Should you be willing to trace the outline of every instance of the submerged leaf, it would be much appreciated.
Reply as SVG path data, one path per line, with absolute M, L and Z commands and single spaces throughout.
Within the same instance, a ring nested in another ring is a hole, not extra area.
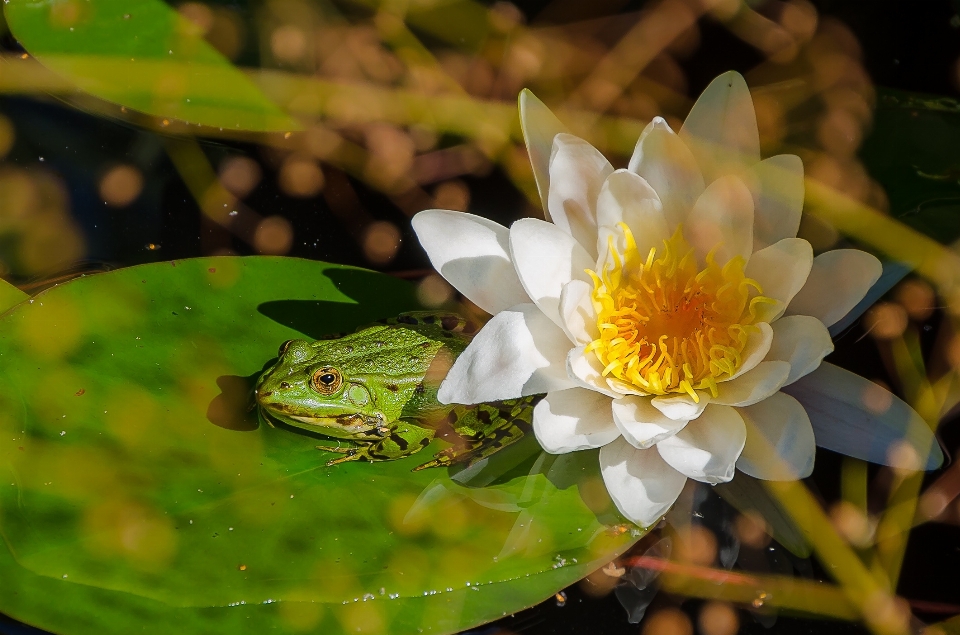
M 90 94 L 126 107 L 159 117 L 175 118 L 190 123 L 237 130 L 268 131 L 286 131 L 298 129 L 299 125 L 270 100 L 240 71 L 204 39 L 201 30 L 161 0 L 88 0 L 82 3 L 27 0 L 10 0 L 4 6 L 7 23 L 19 42 L 44 65 Z
M 929 426 L 910 406 L 888 391 L 865 378 L 825 362 L 816 370 L 792 384 L 783 388 L 784 392 L 796 398 L 805 408 L 813 426 L 817 445 L 849 456 L 876 463 L 911 469 L 934 470 L 943 463 L 943 454 Z

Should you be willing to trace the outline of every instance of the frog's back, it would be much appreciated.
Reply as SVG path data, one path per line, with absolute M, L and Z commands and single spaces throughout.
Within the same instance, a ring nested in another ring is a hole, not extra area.
M 360 329 L 354 333 L 312 343 L 318 356 L 331 361 L 347 377 L 363 381 L 368 386 L 377 386 L 383 399 L 399 402 L 403 416 L 416 417 L 441 408 L 436 396 L 439 385 L 456 358 L 463 352 L 472 337 L 463 318 L 452 314 L 422 313 L 408 313 Z

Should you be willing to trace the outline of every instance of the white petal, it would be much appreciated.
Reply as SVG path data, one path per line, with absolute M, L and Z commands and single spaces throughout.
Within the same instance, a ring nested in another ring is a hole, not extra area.
M 606 180 L 601 190 L 597 206 L 598 232 L 597 250 L 599 254 L 604 254 L 607 248 L 609 238 L 621 236 L 620 232 L 612 231 L 621 221 L 628 226 L 635 240 L 639 253 L 645 258 L 651 247 L 662 251 L 662 242 L 671 237 L 658 195 L 643 177 L 627 170 L 614 171 Z M 626 245 L 618 244 L 618 251 L 622 253 Z
M 796 237 L 799 226 L 804 199 L 804 172 L 802 160 L 797 155 L 776 155 L 754 165 L 751 169 L 752 179 L 748 178 L 754 198 L 755 208 L 754 235 L 756 249 L 760 249 L 786 238 Z
M 411 223 L 433 266 L 445 279 L 471 301 L 487 312 L 493 314 L 520 303 L 530 302 L 521 284 L 509 255 L 508 229 L 488 219 L 466 213 L 444 210 L 426 210 L 415 215 Z
M 765 359 L 787 361 L 790 365 L 791 369 L 784 385 L 790 384 L 813 371 L 819 366 L 823 358 L 835 349 L 828 330 L 821 321 L 811 316 L 798 315 L 784 317 L 772 324 L 774 333 L 773 342 Z
M 760 332 L 749 332 L 747 342 L 741 354 L 741 365 L 727 381 L 735 379 L 755 368 L 766 357 L 772 344 L 773 338 L 773 330 L 771 326 L 764 322 L 756 324 Z
M 818 255 L 815 259 L 806 283 L 792 300 L 786 311 L 787 315 L 811 315 L 818 318 L 828 327 L 838 321 L 856 305 L 879 278 L 882 272 L 882 267 L 878 259 L 868 253 L 853 249 L 838 249 Z
M 645 449 L 651 447 L 660 441 L 675 434 L 687 424 L 687 420 L 678 420 L 669 418 L 653 406 L 650 397 L 625 396 L 612 402 L 613 419 L 625 439 L 632 445 L 640 449 Z
M 596 314 L 591 297 L 592 286 L 581 280 L 573 280 L 563 286 L 560 296 L 558 310 L 562 326 L 572 341 L 578 345 L 588 344 L 599 337 Z
M 599 456 L 602 477 L 607 490 L 618 509 L 625 517 L 641 526 L 647 527 L 654 524 L 676 501 L 686 481 L 685 477 L 663 461 L 656 449 L 639 450 L 621 438 L 601 448 Z
M 701 416 L 676 434 L 660 442 L 656 446 L 663 459 L 681 473 L 696 480 L 707 483 L 727 482 L 733 478 L 736 462 L 744 446 L 746 432 L 743 420 L 735 408 L 712 404 Z
M 779 392 L 763 401 L 751 406 L 739 409 L 747 430 L 746 442 L 736 467 L 750 476 L 767 480 L 793 480 L 809 476 L 813 471 L 815 455 L 815 443 L 814 432 L 806 412 L 801 404 L 789 395 Z
M 533 304 L 522 304 L 496 314 L 477 334 L 469 345 L 456 360 L 440 387 L 437 398 L 443 403 L 470 404 L 509 399 L 573 387 L 573 383 L 567 376 L 565 358 L 571 344 L 563 331 L 557 327 Z
M 760 363 L 751 371 L 731 380 L 718 384 L 718 396 L 712 399 L 713 403 L 735 406 L 749 406 L 767 398 L 777 392 L 787 381 L 791 368 L 786 361 L 766 361 Z
M 533 415 L 533 428 L 538 441 L 547 452 L 558 454 L 579 450 L 604 446 L 620 436 L 620 432 L 613 421 L 611 411 L 611 399 L 597 392 L 581 388 L 571 388 L 566 390 L 550 392 L 535 407 Z
M 710 401 L 708 395 L 698 393 L 699 401 L 696 401 L 686 393 L 682 394 L 675 394 L 667 396 L 657 396 L 652 399 L 651 404 L 665 416 L 672 419 L 687 421 L 694 419 L 700 416 Z
M 685 219 L 704 189 L 704 180 L 696 160 L 690 150 L 660 117 L 655 117 L 648 125 L 640 136 L 629 164 L 628 169 L 645 179 L 658 195 L 670 234 Z
M 817 445 L 847 455 L 876 463 L 909 467 L 909 453 L 919 458 L 921 467 L 928 470 L 937 468 L 942 463 L 943 455 L 928 425 L 910 406 L 884 389 L 862 377 L 825 362 L 816 370 L 783 389 L 801 403 L 807 412 L 814 430 Z M 898 451 L 898 447 L 908 448 L 908 452 Z
M 519 107 L 521 127 L 541 200 L 548 221 L 550 217 L 547 207 L 549 184 L 549 166 L 554 140 L 557 134 L 567 132 L 567 129 L 547 107 L 529 89 L 523 89 L 519 96 Z
M 744 272 L 747 277 L 753 279 L 759 283 L 764 296 L 776 299 L 781 302 L 785 308 L 807 280 L 813 261 L 813 249 L 806 240 L 795 238 L 785 238 L 752 254 Z
M 590 254 L 596 261 L 596 206 L 603 183 L 614 170 L 605 157 L 589 143 L 570 134 L 560 134 L 555 137 L 549 168 L 550 184 L 548 196 L 548 205 L 553 223 L 575 238 Z
M 739 255 L 747 262 L 753 250 L 753 201 L 749 190 L 742 180 L 734 176 L 723 176 L 709 185 L 694 205 L 684 225 L 684 235 L 697 254 L 699 261 L 703 264 L 706 254 L 716 248 L 715 258 L 718 264 L 723 265 L 732 258 Z
M 574 279 L 590 280 L 584 270 L 594 268 L 595 262 L 572 236 L 551 223 L 537 219 L 527 218 L 516 222 L 510 227 L 509 241 L 510 253 L 523 288 L 536 305 L 556 324 L 562 327 L 559 311 L 559 302 L 561 291 L 564 285 Z
M 700 96 L 688 115 L 679 133 L 679 137 L 686 143 L 696 157 L 707 184 L 724 175 L 736 173 L 752 166 L 760 160 L 759 136 L 755 112 L 750 92 L 742 76 L 731 70 L 713 80 Z
M 618 398 L 623 395 L 613 390 L 602 375 L 603 367 L 594 353 L 584 353 L 585 346 L 579 346 L 569 351 L 566 362 L 568 377 L 578 385 L 584 388 L 597 391 L 612 398 Z

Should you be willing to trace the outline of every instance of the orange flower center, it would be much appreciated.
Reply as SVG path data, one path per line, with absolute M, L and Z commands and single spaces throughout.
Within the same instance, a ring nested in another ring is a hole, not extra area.
M 595 354 L 604 367 L 603 375 L 613 377 L 648 394 L 686 393 L 699 402 L 698 389 L 705 389 L 717 396 L 717 382 L 732 377 L 740 367 L 750 332 L 759 330 L 756 325 L 762 319 L 758 312 L 761 304 L 773 305 L 775 301 L 764 296 L 758 283 L 744 275 L 745 260 L 738 255 L 721 266 L 715 262 L 714 251 L 707 255 L 705 267 L 699 267 L 693 250 L 684 238 L 680 227 L 664 244 L 661 255 L 654 247 L 645 255 L 640 254 L 631 231 L 621 223 L 624 246 L 621 254 L 614 246 L 613 236 L 609 242 L 609 255 L 601 273 L 588 271 L 594 282 L 592 297 L 598 317 L 599 337 L 587 346 L 586 350 Z

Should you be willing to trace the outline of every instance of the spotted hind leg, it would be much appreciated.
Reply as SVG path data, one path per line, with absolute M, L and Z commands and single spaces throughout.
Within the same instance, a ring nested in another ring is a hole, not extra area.
M 533 407 L 540 397 L 538 396 L 521 399 L 483 404 L 468 408 L 458 408 L 451 412 L 451 419 L 455 418 L 451 425 L 457 437 L 452 439 L 447 435 L 446 440 L 452 441 L 453 445 L 438 452 L 433 460 L 418 467 L 414 471 L 435 467 L 441 467 L 456 464 L 470 464 L 487 457 L 520 440 L 531 425 Z
M 377 462 L 399 459 L 417 453 L 429 444 L 435 433 L 431 430 L 408 424 L 400 424 L 387 435 L 381 439 L 370 442 L 359 442 L 354 446 L 335 447 L 327 446 L 316 446 L 320 450 L 339 453 L 345 456 L 330 461 L 325 465 L 330 466 L 351 461 Z

